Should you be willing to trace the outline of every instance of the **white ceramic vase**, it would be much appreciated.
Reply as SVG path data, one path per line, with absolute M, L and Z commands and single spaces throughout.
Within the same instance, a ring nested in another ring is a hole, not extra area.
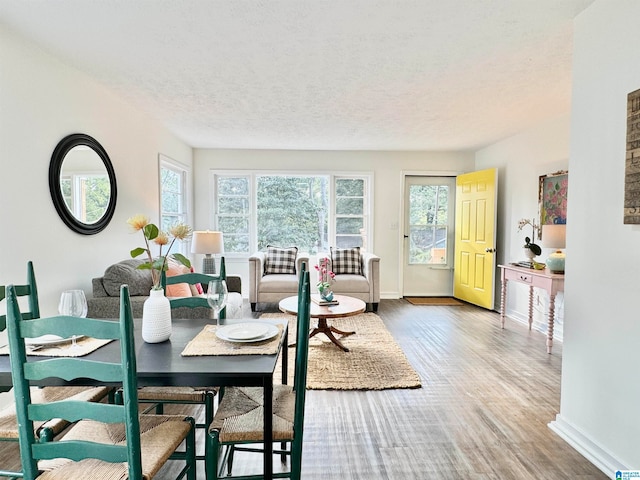
M 150 343 L 157 343 L 165 341 L 169 339 L 171 335 L 171 309 L 169 301 L 165 296 L 163 290 L 155 290 L 151 289 L 149 298 L 145 301 L 143 306 L 142 329 L 142 337 L 145 342 Z

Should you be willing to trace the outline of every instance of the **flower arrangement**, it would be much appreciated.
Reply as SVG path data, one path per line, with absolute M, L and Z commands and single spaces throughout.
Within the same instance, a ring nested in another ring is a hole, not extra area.
M 334 272 L 329 269 L 329 259 L 325 257 L 319 260 L 319 264 L 315 265 L 315 269 L 319 272 L 319 281 L 317 287 L 320 292 L 330 288 L 332 281 L 335 276 Z
M 193 231 L 188 225 L 180 223 L 175 225 L 170 228 L 168 233 L 162 231 L 154 224 L 150 223 L 149 219 L 143 215 L 136 215 L 126 220 L 134 232 L 142 231 L 145 243 L 145 247 L 139 247 L 134 249 L 130 252 L 132 259 L 146 253 L 148 261 L 138 266 L 139 269 L 150 269 L 152 274 L 153 290 L 161 290 L 161 272 L 168 270 L 167 259 L 169 257 L 173 258 L 187 267 L 191 267 L 190 260 L 180 253 L 162 255 L 162 251 L 164 246 L 168 244 L 167 252 L 169 252 L 176 240 L 183 240 L 189 237 Z M 154 260 L 149 243 L 152 242 L 159 246 L 159 255 Z M 169 236 L 173 237 L 169 242 Z
M 523 228 L 528 225 L 532 227 L 532 236 L 534 240 L 536 237 L 536 232 L 540 227 L 536 224 L 535 219 L 521 219 L 518 223 L 518 231 L 522 231 Z M 526 236 L 524 248 L 529 249 L 535 255 L 539 255 L 543 252 L 540 246 L 534 243 L 530 237 Z

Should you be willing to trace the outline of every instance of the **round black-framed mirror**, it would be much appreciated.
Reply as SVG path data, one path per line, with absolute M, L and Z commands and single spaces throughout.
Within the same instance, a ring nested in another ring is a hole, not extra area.
M 100 232 L 108 225 L 115 211 L 117 195 L 117 188 L 114 168 L 106 151 L 97 140 L 87 134 L 75 133 L 63 138 L 53 151 L 49 168 L 49 185 L 51 197 L 58 214 L 67 226 L 79 234 L 90 235 Z

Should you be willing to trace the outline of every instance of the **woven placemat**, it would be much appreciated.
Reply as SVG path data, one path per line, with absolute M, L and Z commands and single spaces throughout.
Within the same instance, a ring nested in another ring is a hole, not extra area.
M 282 334 L 284 329 L 282 325 L 278 325 L 279 331 L 277 335 L 270 339 L 259 342 L 248 342 L 242 343 L 225 341 L 216 336 L 217 325 L 206 325 L 196 337 L 189 342 L 181 354 L 183 356 L 191 356 L 244 355 L 250 354 L 263 355 L 271 355 L 277 353 Z
M 98 339 L 90 337 L 84 337 L 77 340 L 75 347 L 71 341 L 47 346 L 38 346 L 33 348 L 27 347 L 26 352 L 28 356 L 66 357 L 80 357 L 86 355 L 111 342 L 113 339 Z M 0 349 L 0 355 L 9 355 L 9 349 L 7 344 Z

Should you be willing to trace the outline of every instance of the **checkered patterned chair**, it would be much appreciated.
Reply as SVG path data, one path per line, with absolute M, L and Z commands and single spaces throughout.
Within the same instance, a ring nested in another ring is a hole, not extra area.
M 358 247 L 344 249 L 332 247 L 330 253 L 320 254 L 317 259 L 318 265 L 322 258 L 326 258 L 328 262 L 328 268 L 336 274 L 331 285 L 331 290 L 336 294 L 357 298 L 365 302 L 369 310 L 377 311 L 380 298 L 380 276 L 379 267 L 380 257 L 372 253 L 363 251 Z M 316 269 L 310 270 L 317 273 Z
M 298 291 L 298 278 L 300 270 L 303 264 L 308 268 L 308 255 L 299 253 L 297 247 L 282 247 L 268 246 L 266 251 L 257 252 L 249 257 L 250 282 L 249 289 L 249 299 L 252 311 L 256 311 L 257 303 L 275 303 L 287 297 L 297 295 Z

